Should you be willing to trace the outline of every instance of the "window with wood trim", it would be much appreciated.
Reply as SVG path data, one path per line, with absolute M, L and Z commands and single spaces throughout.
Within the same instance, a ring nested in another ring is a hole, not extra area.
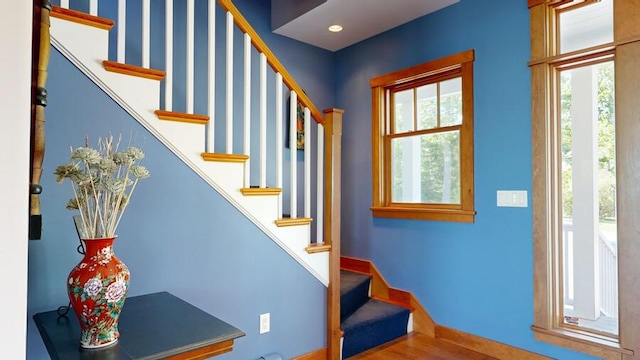
M 637 310 L 637 300 L 640 295 L 635 279 L 640 270 L 640 230 L 636 225 L 640 210 L 640 200 L 637 145 L 640 141 L 640 124 L 637 120 L 640 104 L 636 99 L 637 85 L 640 81 L 640 29 L 634 23 L 640 9 L 640 1 L 611 0 L 529 0 L 531 23 L 532 123 L 533 161 L 534 313 L 533 332 L 538 340 L 580 351 L 606 359 L 640 359 L 640 339 L 640 314 Z
M 474 50 L 469 50 L 461 53 L 371 79 L 373 107 L 372 115 L 373 173 L 373 215 L 379 217 L 469 222 L 474 221 L 473 140 L 473 72 Z

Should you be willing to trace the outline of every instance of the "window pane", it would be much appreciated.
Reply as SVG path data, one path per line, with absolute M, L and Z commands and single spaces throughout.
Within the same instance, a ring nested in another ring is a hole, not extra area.
M 438 112 L 437 95 L 437 84 L 434 83 L 423 86 L 417 88 L 418 114 L 418 130 L 429 129 L 437 127 L 437 116 Z
M 412 203 L 460 204 L 460 156 L 459 131 L 446 132 L 391 139 L 392 149 L 391 154 L 392 160 L 392 202 Z
M 613 0 L 602 0 L 597 2 L 560 13 L 559 20 L 560 44 L 560 51 L 564 53 L 586 48 L 614 41 L 613 40 Z
M 440 82 L 440 126 L 445 126 L 458 125 L 462 123 L 462 82 L 460 77 Z
M 394 115 L 395 133 L 400 133 L 414 130 L 413 122 L 414 124 L 414 92 L 413 88 L 408 90 L 402 91 L 394 93 L 394 108 L 395 110 Z
M 563 237 L 563 314 L 565 323 L 586 329 L 618 335 L 617 244 L 615 138 L 614 87 L 614 71 L 613 61 L 564 71 L 561 74 L 561 138 Z

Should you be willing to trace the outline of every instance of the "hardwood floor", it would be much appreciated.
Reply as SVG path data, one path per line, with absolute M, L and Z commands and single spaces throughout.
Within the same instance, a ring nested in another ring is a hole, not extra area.
M 378 347 L 351 357 L 347 360 L 398 360 L 402 359 L 421 360 L 496 360 L 498 359 L 469 350 L 452 344 L 443 340 L 436 339 L 420 333 L 412 333 Z

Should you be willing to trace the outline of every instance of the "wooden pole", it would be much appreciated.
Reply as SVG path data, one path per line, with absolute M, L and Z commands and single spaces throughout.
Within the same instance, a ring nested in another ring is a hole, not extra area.
M 39 194 L 43 191 L 40 183 L 45 146 L 45 108 L 47 104 L 47 91 L 45 87 L 47 79 L 47 71 L 50 54 L 50 22 L 49 18 L 51 7 L 49 0 L 43 0 L 40 8 L 39 39 L 38 55 L 34 55 L 37 59 L 36 92 L 33 104 L 35 115 L 32 124 L 32 165 L 30 195 L 30 220 L 29 239 L 36 240 L 41 238 L 42 219 Z
M 342 119 L 343 109 L 326 109 L 324 123 L 325 139 L 325 213 L 325 242 L 331 246 L 329 258 L 329 285 L 327 291 L 327 337 L 328 359 L 337 360 L 341 358 L 340 347 L 340 340 L 342 336 L 342 331 L 340 327 L 340 254 L 341 181 L 341 153 Z

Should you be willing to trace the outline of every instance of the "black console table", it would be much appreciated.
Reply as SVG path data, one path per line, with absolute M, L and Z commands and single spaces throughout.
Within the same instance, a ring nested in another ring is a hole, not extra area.
M 65 316 L 60 317 L 55 310 L 34 315 L 34 319 L 51 359 L 72 360 L 78 359 L 85 360 L 126 360 L 179 359 L 203 359 L 228 352 L 232 350 L 234 340 L 245 335 L 243 332 L 167 292 L 161 292 L 128 298 L 125 303 L 119 321 L 120 338 L 116 344 L 102 349 L 81 349 L 79 345 L 80 328 L 73 309 Z

